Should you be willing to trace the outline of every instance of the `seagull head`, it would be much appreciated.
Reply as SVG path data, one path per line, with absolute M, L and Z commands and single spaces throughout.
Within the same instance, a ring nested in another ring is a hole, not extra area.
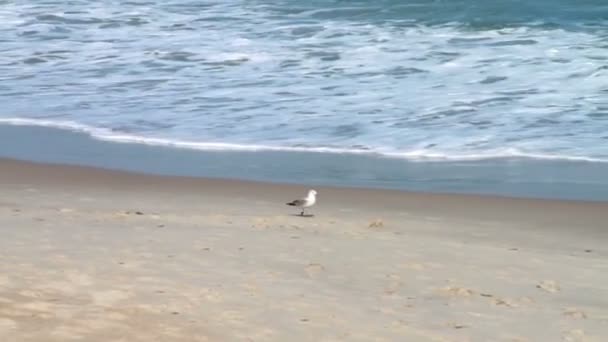
M 317 192 L 316 190 L 311 190 L 313 189 L 309 190 L 308 195 L 309 197 L 313 197 L 316 196 Z

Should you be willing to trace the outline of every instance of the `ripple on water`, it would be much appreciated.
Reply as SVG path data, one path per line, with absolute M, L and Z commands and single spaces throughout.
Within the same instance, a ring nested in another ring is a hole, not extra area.
M 98 24 L 104 21 L 100 19 L 96 18 L 86 18 L 80 17 L 76 18 L 72 17 L 67 17 L 51 14 L 43 14 L 35 17 L 39 22 L 54 23 L 61 23 L 79 25 L 83 25 Z M 74 13 L 77 14 L 82 14 L 80 13 Z
M 481 84 L 491 84 L 507 80 L 507 77 L 503 76 L 489 76 L 480 81 Z
M 34 64 L 45 63 L 46 61 L 45 59 L 38 57 L 31 57 L 24 60 L 23 59 L 23 63 L 28 64 Z
M 502 47 L 514 46 L 529 45 L 533 45 L 539 43 L 535 40 L 531 39 L 516 39 L 512 40 L 507 40 L 496 42 L 488 43 L 489 46 Z

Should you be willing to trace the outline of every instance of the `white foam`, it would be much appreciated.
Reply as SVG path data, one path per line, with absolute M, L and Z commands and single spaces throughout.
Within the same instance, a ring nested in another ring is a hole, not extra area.
M 102 140 L 204 150 L 269 151 L 369 154 L 412 160 L 445 161 L 520 158 L 608 162 L 606 106 L 605 32 L 600 29 L 552 29 L 538 22 L 501 29 L 463 26 L 457 22 L 429 26 L 411 19 L 384 22 L 368 21 L 349 6 L 301 8 L 286 16 L 263 6 L 233 6 L 232 2 L 221 2 L 200 11 L 178 10 L 167 16 L 161 6 L 141 12 L 137 6 L 120 7 L 127 16 L 134 13 L 148 24 L 127 27 L 125 16 L 113 18 L 107 6 L 90 3 L 80 9 L 85 17 L 125 23 L 120 29 L 101 29 L 97 23 L 84 30 L 51 31 L 53 25 L 31 19 L 19 28 L 14 14 L 34 18 L 31 6 L 15 4 L 0 10 L 0 29 L 5 27 L 12 47 L 5 57 L 13 62 L 2 77 L 12 85 L 4 94 L 6 113 L 51 114 L 66 113 L 64 122 L 14 118 L 13 124 L 49 126 L 79 131 Z M 172 81 L 140 88 L 141 78 L 166 79 L 169 74 Z M 49 36 L 67 38 L 58 40 L 50 52 L 40 48 Z M 108 126 L 134 129 L 126 133 L 98 127 L 101 116 Z M 211 137 L 229 137 L 230 141 L 214 142 L 198 137 L 201 133 Z M 228 13 L 233 20 L 201 21 L 197 19 L 222 17 Z M 35 57 L 33 63 L 18 63 L 29 55 Z M 27 31 L 40 32 L 25 39 L 20 34 Z M 183 51 L 194 54 L 193 58 L 178 58 Z M 175 60 L 164 58 L 177 52 Z M 187 30 L 173 30 L 186 24 Z
M 427 149 L 418 149 L 407 151 L 397 151 L 385 148 L 367 149 L 326 147 L 320 146 L 277 146 L 258 144 L 244 144 L 213 142 L 201 142 L 139 136 L 119 133 L 107 129 L 94 127 L 70 121 L 59 121 L 24 118 L 0 118 L 0 124 L 23 126 L 41 126 L 67 130 L 84 133 L 95 139 L 116 143 L 139 144 L 205 151 L 219 151 L 252 152 L 262 151 L 324 153 L 345 154 L 373 155 L 417 161 L 437 162 L 464 161 L 476 161 L 496 159 L 526 159 L 555 160 L 608 163 L 607 159 L 578 156 L 557 155 L 525 152 L 512 148 L 496 149 L 478 153 L 449 153 Z

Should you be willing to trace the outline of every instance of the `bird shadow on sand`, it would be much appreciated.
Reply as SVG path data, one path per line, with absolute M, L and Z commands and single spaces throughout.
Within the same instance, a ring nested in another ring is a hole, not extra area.
M 313 214 L 303 214 L 305 215 L 297 214 L 290 214 L 289 216 L 305 218 L 311 218 L 316 216 Z

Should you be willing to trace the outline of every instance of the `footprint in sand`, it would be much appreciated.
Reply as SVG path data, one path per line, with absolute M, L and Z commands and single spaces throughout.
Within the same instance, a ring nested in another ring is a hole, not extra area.
M 380 228 L 384 227 L 384 223 L 382 219 L 375 219 L 369 223 L 368 228 Z
M 511 308 L 517 307 L 519 306 L 518 304 L 515 300 L 508 298 L 493 298 L 491 301 L 493 305 L 498 306 L 503 306 Z
M 592 339 L 587 336 L 583 330 L 579 329 L 575 329 L 573 330 L 567 331 L 562 334 L 562 341 L 569 342 L 576 342 L 591 341 Z
M 226 310 L 218 314 L 218 318 L 222 321 L 235 322 L 242 322 L 245 320 L 245 316 L 239 311 L 235 310 Z
M 57 327 L 51 332 L 51 336 L 66 340 L 71 340 L 80 339 L 84 338 L 85 332 L 82 332 L 72 327 L 62 325 Z
M 305 268 L 306 273 L 307 273 L 310 278 L 315 278 L 319 276 L 325 269 L 323 265 L 316 263 L 309 263 Z
M 7 287 L 11 285 L 11 282 L 8 276 L 4 275 L 0 275 L 0 288 Z
M 21 309 L 36 313 L 35 314 L 39 317 L 44 318 L 48 318 L 53 317 L 52 313 L 56 310 L 56 305 L 48 302 L 42 301 L 32 301 L 15 306 Z
M 427 268 L 423 263 L 413 262 L 406 262 L 400 265 L 402 267 L 409 270 L 423 271 L 424 270 Z
M 124 291 L 112 290 L 102 291 L 92 293 L 93 302 L 97 305 L 102 306 L 112 306 L 116 303 L 123 300 L 127 299 L 131 296 Z
M 6 333 L 13 331 L 11 330 L 16 330 L 18 326 L 17 322 L 7 318 L 0 318 L 0 336 L 1 336 Z
M 225 300 L 224 299 L 223 295 L 216 290 L 209 288 L 204 288 L 199 291 L 198 296 L 199 296 L 210 302 L 217 303 L 223 302 Z
M 266 219 L 260 218 L 256 218 L 252 220 L 252 226 L 250 227 L 257 229 L 267 229 L 271 228 L 271 226 L 270 222 Z
M 443 295 L 453 297 L 470 297 L 476 293 L 473 290 L 465 288 L 449 286 L 438 289 L 438 292 Z
M 44 292 L 37 290 L 25 289 L 20 291 L 17 293 L 21 296 L 32 298 L 40 298 L 44 296 Z
M 65 275 L 68 280 L 72 284 L 80 286 L 89 286 L 93 285 L 94 281 L 93 280 L 88 274 L 81 272 L 77 270 L 68 270 L 70 271 L 65 271 Z
M 566 316 L 577 319 L 586 319 L 587 317 L 586 313 L 584 311 L 574 308 L 567 308 L 563 313 L 564 316 Z
M 547 280 L 545 281 L 541 281 L 538 285 L 537 283 L 536 287 L 550 293 L 555 293 L 560 291 L 560 287 L 559 286 L 555 281 Z
M 399 291 L 400 288 L 402 287 L 403 283 L 401 279 L 398 275 L 391 274 L 387 274 L 386 277 L 388 281 L 384 288 L 384 293 L 388 295 L 391 295 Z

